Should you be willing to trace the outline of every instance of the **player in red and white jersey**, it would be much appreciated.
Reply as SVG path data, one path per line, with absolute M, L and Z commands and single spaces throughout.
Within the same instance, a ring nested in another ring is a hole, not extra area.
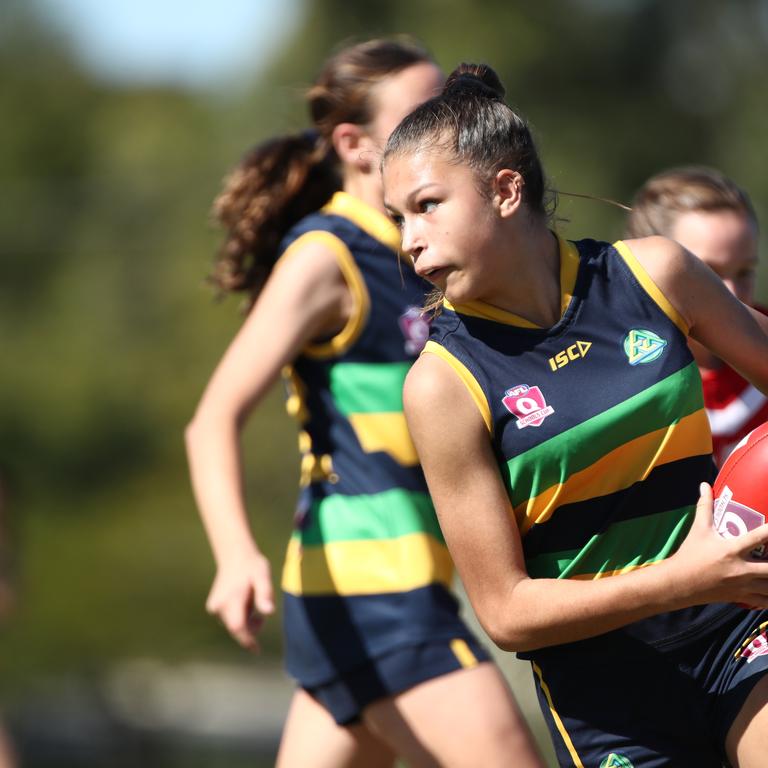
M 700 367 L 705 401 L 713 438 L 713 455 L 719 466 L 744 436 L 762 423 L 768 420 L 768 398 L 727 365 L 723 364 L 716 368 L 707 369 Z M 768 314 L 764 308 L 758 307 L 764 314 Z
M 758 221 L 748 194 L 720 171 L 702 166 L 690 166 L 667 170 L 650 178 L 636 193 L 627 225 L 627 237 L 638 237 L 660 234 L 676 240 L 710 266 L 723 280 L 731 292 L 745 304 L 754 306 L 755 281 L 758 262 Z M 719 466 L 745 434 L 768 419 L 768 398 L 727 365 L 698 343 L 691 341 L 690 345 L 702 377 L 705 404 L 712 432 L 714 458 Z M 768 314 L 765 308 L 757 307 L 763 314 Z

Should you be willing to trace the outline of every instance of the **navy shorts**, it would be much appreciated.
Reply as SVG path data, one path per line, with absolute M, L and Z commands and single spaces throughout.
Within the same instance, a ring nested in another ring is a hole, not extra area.
M 531 656 L 539 702 L 553 738 L 560 765 L 594 768 L 721 768 L 725 760 L 725 737 L 753 687 L 768 670 L 768 611 L 741 610 L 709 632 L 701 634 L 679 647 L 662 651 L 618 631 L 589 640 L 532 652 Z
M 350 725 L 359 721 L 363 708 L 379 699 L 399 694 L 420 683 L 465 668 L 471 668 L 491 658 L 487 652 L 476 639 L 456 639 L 451 641 L 433 642 L 403 647 L 373 659 L 365 664 L 343 673 L 340 677 L 319 686 L 305 688 L 311 695 L 328 710 L 338 725 Z

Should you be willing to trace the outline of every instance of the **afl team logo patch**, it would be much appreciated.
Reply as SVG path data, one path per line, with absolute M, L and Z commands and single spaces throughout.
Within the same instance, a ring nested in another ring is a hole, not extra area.
M 601 762 L 599 768 L 634 768 L 633 763 L 626 757 L 622 755 L 614 753 L 611 753 Z
M 643 329 L 631 329 L 624 340 L 623 345 L 624 350 L 630 365 L 646 364 L 654 361 L 661 356 L 668 342 L 651 331 Z
M 502 402 L 509 412 L 516 416 L 518 429 L 533 426 L 537 427 L 541 425 L 546 417 L 554 413 L 553 407 L 546 404 L 544 397 L 538 386 L 518 385 L 506 390 Z
M 415 306 L 410 306 L 406 310 L 399 318 L 398 322 L 401 330 L 405 338 L 405 350 L 408 355 L 418 355 L 423 348 L 428 338 L 430 329 L 430 325 L 428 321 L 420 308 Z

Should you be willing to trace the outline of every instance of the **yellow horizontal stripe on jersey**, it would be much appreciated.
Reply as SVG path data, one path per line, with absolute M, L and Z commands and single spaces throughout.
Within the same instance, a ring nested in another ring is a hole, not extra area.
M 711 447 L 708 419 L 703 408 L 682 419 L 672 426 L 651 432 L 624 444 L 606 455 L 585 469 L 573 475 L 564 482 L 552 486 L 517 506 L 514 511 L 521 534 L 525 534 L 534 524 L 547 521 L 560 504 L 578 502 L 620 491 L 645 478 L 654 467 L 699 454 L 701 444 Z M 639 478 L 637 472 L 639 467 L 646 467 L 644 472 Z
M 645 562 L 637 564 L 631 564 L 619 569 L 610 570 L 594 573 L 578 574 L 567 577 L 573 580 L 595 580 L 627 573 L 658 564 L 657 562 Z M 662 562 L 660 559 L 658 562 Z
M 405 592 L 439 582 L 450 588 L 453 577 L 453 565 L 446 547 L 428 534 L 416 533 L 388 540 L 343 541 L 331 543 L 321 547 L 302 548 L 298 540 L 290 539 L 284 565 L 282 583 L 284 591 L 296 595 L 321 595 L 336 594 L 345 596 Z
M 684 334 L 688 335 L 689 329 L 687 323 L 658 287 L 624 241 L 619 240 L 613 244 L 616 249 L 643 288 L 659 307 Z
M 407 427 L 406 419 L 402 412 L 387 412 L 383 413 L 349 413 L 348 418 L 363 449 L 367 453 L 382 451 L 388 454 L 402 466 L 416 466 L 418 462 L 418 457 Z

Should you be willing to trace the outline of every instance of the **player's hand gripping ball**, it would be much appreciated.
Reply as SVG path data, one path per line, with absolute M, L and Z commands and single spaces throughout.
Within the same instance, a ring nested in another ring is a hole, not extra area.
M 768 421 L 749 433 L 737 446 L 724 462 L 716 478 L 714 486 L 714 526 L 720 535 L 727 538 L 738 537 L 764 524 L 768 515 Z M 752 551 L 752 556 L 768 560 L 768 552 L 762 546 Z

